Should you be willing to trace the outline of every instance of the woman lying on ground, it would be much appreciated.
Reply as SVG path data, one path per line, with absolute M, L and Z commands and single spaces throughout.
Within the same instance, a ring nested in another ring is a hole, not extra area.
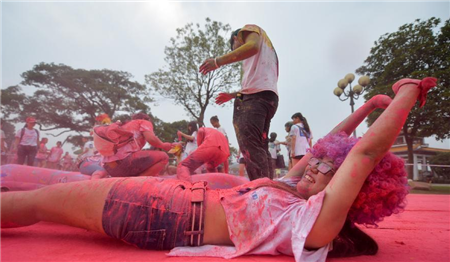
M 246 254 L 283 254 L 295 256 L 296 261 L 324 261 L 330 247 L 330 243 L 338 234 L 348 218 L 356 222 L 373 223 L 400 210 L 406 194 L 403 162 L 387 152 L 396 138 L 417 98 L 423 102 L 428 90 L 435 85 L 435 79 L 427 78 L 422 81 L 406 79 L 398 82 L 394 85 L 396 97 L 363 137 L 352 148 L 352 139 L 346 139 L 341 135 L 330 135 L 315 144 L 311 153 L 316 159 L 301 159 L 309 163 L 304 170 L 302 178 L 294 190 L 284 184 L 264 178 L 230 189 L 222 190 L 208 190 L 202 182 L 192 183 L 174 180 L 164 180 L 157 178 L 115 178 L 54 185 L 34 191 L 2 193 L 1 224 L 2 228 L 26 226 L 42 221 L 49 221 L 84 228 L 106 234 L 142 248 L 157 249 L 171 249 L 170 256 L 216 256 L 230 258 Z M 381 184 L 385 187 L 371 192 L 369 197 L 364 197 L 364 183 L 369 175 L 384 175 L 390 175 Z M 345 129 L 353 124 L 344 122 L 340 126 Z

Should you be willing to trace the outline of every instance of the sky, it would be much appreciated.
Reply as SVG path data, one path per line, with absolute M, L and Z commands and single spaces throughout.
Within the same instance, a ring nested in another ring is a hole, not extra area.
M 362 66 L 375 42 L 382 34 L 395 32 L 401 26 L 417 19 L 426 20 L 432 17 L 437 17 L 444 21 L 450 18 L 450 1 L 427 2 L 411 1 L 316 1 L 250 2 L 172 1 L 135 2 L 123 1 L 62 1 L 1 1 L 1 31 L 2 89 L 19 84 L 22 79 L 19 75 L 41 62 L 62 64 L 81 69 L 107 69 L 130 72 L 140 84 L 145 84 L 145 76 L 165 66 L 164 47 L 170 45 L 169 39 L 176 36 L 176 29 L 191 23 L 205 24 L 206 18 L 228 24 L 235 30 L 247 24 L 257 24 L 265 30 L 277 51 L 280 71 L 278 84 L 279 106 L 276 114 L 272 120 L 270 131 L 278 133 L 278 140 L 283 141 L 286 134 L 284 126 L 294 113 L 300 112 L 307 118 L 315 140 L 325 135 L 351 112 L 349 101 L 342 102 L 332 93 L 338 81 Z M 155 96 L 156 104 L 150 104 L 152 114 L 166 122 L 192 120 L 183 109 L 172 100 Z M 232 101 L 223 106 L 209 106 L 206 112 L 205 121 L 214 115 L 218 116 L 221 124 L 226 130 L 232 146 L 238 147 L 232 123 Z M 426 138 L 431 147 L 450 148 L 449 139 L 440 144 L 433 138 Z M 357 130 L 358 137 L 367 131 L 367 125 L 364 121 Z M 50 138 L 49 147 L 66 137 Z M 31 87 L 23 86 L 23 91 L 30 94 L 35 90 Z M 355 109 L 365 102 L 361 96 L 356 102 Z M 71 146 L 65 145 L 64 149 L 71 151 Z M 284 147 L 282 153 L 287 154 Z

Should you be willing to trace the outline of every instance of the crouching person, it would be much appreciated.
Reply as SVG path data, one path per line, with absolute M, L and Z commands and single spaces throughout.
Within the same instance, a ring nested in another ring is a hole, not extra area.
M 99 126 L 94 129 L 94 142 L 97 149 L 103 157 L 103 167 L 110 176 L 115 177 L 148 176 L 157 176 L 162 169 L 168 164 L 168 154 L 162 151 L 150 150 L 141 150 L 147 142 L 154 147 L 167 151 L 172 148 L 172 144 L 163 142 L 154 134 L 153 125 L 150 121 L 150 117 L 143 113 L 139 113 L 132 116 L 132 120 L 124 124 L 116 123 L 106 126 Z
M 193 174 L 195 170 L 204 164 L 206 164 L 207 173 L 217 172 L 217 166 L 227 160 L 230 154 L 228 142 L 225 136 L 217 129 L 203 127 L 198 130 L 197 139 L 198 148 L 193 152 L 178 165 L 177 172 L 177 176 L 180 180 L 191 181 L 191 174 Z

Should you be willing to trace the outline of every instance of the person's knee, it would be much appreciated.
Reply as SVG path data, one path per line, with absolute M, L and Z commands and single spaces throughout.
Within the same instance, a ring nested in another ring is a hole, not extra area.
M 107 178 L 109 177 L 108 173 L 104 170 L 98 170 L 94 172 L 93 172 L 91 176 L 91 180 L 93 180 Z
M 177 180 L 178 179 L 185 181 L 191 181 L 191 173 L 188 167 L 185 166 L 180 163 L 177 168 L 177 173 L 176 171 L 177 176 Z
M 166 153 L 162 152 L 163 154 L 161 158 L 161 162 L 165 165 L 168 164 L 169 160 L 169 157 Z

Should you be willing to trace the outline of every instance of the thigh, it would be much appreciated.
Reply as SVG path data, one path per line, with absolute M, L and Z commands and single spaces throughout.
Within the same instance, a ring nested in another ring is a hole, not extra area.
M 90 180 L 86 181 L 57 184 L 33 191 L 29 191 L 32 196 L 32 200 L 36 207 L 38 220 L 53 222 L 86 229 L 104 233 L 102 226 L 102 216 L 105 200 L 110 190 L 115 183 L 123 178 L 113 179 Z
M 191 174 L 198 168 L 203 165 L 203 164 L 208 162 L 214 157 L 213 154 L 214 151 L 213 148 L 209 148 L 199 147 L 181 162 L 180 165 L 188 168 Z
M 115 238 L 120 239 L 129 244 L 148 249 L 170 249 L 176 246 L 185 246 L 187 238 L 184 233 L 187 228 L 190 211 L 190 191 L 191 183 L 175 180 L 168 180 L 157 178 L 130 178 L 118 182 L 111 190 L 107 197 L 105 204 L 102 223 L 105 233 Z
M 118 161 L 118 165 L 112 168 L 108 165 L 105 165 L 105 169 L 111 176 L 116 177 L 125 177 L 138 176 L 146 170 L 156 164 L 160 162 L 169 159 L 166 153 L 161 151 L 149 150 L 145 150 L 141 151 L 135 152 L 122 160 Z
M 26 151 L 25 146 L 19 145 L 17 149 L 17 155 L 19 159 L 23 159 L 25 157 L 26 153 Z
M 27 162 L 29 166 L 33 166 L 34 164 L 35 157 L 37 152 L 37 147 L 33 147 L 31 145 L 28 149 L 28 151 L 27 156 L 28 154 Z
M 238 116 L 235 120 L 235 125 L 236 133 L 241 140 L 261 144 L 263 143 L 263 140 L 267 138 L 267 134 L 264 134 L 264 129 L 266 125 L 266 119 L 268 114 L 267 109 L 264 105 L 260 99 L 256 98 L 244 99 L 240 104 L 238 112 Z

